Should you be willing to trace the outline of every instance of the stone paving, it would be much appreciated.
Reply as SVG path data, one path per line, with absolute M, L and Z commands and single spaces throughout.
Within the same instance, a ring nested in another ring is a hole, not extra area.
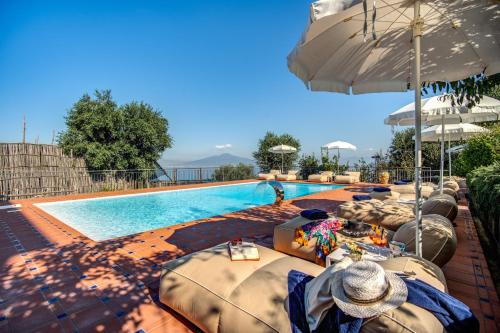
M 353 191 L 363 191 L 363 184 L 352 188 L 336 189 L 286 201 L 280 207 L 262 206 L 247 210 L 159 229 L 96 243 L 31 204 L 41 202 L 112 195 L 118 193 L 102 193 L 27 200 L 20 201 L 22 208 L 0 209 L 0 332 L 195 332 L 199 331 L 184 319 L 158 302 L 158 281 L 162 264 L 177 257 L 239 237 L 251 238 L 264 246 L 272 247 L 272 234 L 274 226 L 287 220 L 306 208 L 320 208 L 333 212 L 338 204 L 352 198 Z M 470 213 L 462 201 L 457 222 L 458 249 L 452 260 L 444 268 L 450 293 L 470 306 L 480 320 L 482 332 L 497 332 L 500 328 L 500 305 L 484 257 Z M 154 191 L 154 190 L 123 191 L 118 194 Z M 199 185 L 170 187 L 165 189 L 170 189 L 201 186 Z

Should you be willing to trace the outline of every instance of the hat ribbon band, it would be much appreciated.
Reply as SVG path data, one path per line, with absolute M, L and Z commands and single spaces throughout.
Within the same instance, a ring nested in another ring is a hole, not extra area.
M 347 298 L 356 303 L 364 305 L 362 304 L 369 304 L 377 302 L 385 298 L 389 293 L 391 289 L 391 287 L 389 283 L 388 282 L 388 286 L 384 292 L 379 296 L 375 298 L 369 299 L 358 299 L 351 296 L 344 292 Z

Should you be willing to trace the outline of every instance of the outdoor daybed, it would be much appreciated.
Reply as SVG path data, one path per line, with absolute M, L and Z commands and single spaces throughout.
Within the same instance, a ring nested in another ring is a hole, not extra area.
M 334 181 L 335 183 L 344 184 L 350 184 L 359 183 L 360 181 L 360 177 L 361 173 L 359 172 L 344 172 L 344 174 L 335 176 Z
M 291 170 L 286 174 L 281 174 L 281 173 L 276 176 L 277 180 L 282 181 L 292 181 L 297 180 L 297 175 L 298 171 L 296 170 Z
M 270 172 L 268 173 L 259 173 L 258 175 L 258 179 L 261 180 L 275 180 L 276 176 L 281 173 L 280 172 L 279 170 L 270 170 Z
M 330 182 L 333 178 L 334 173 L 331 171 L 322 171 L 318 174 L 312 174 L 308 176 L 308 181 L 313 182 Z
M 389 186 L 391 192 L 396 192 L 400 194 L 399 197 L 400 199 L 409 200 L 414 200 L 415 198 L 415 184 L 413 183 L 407 183 L 409 184 L 399 185 L 393 185 Z M 423 184 L 421 190 L 421 194 L 423 198 L 427 199 L 435 189 L 433 185 L 429 184 Z
M 164 266 L 160 280 L 160 301 L 186 318 L 205 332 L 216 333 L 250 332 L 254 333 L 267 332 L 287 333 L 292 331 L 287 311 L 288 305 L 287 277 L 291 270 L 297 270 L 313 276 L 319 275 L 324 269 L 320 266 L 258 245 L 260 261 L 230 261 L 226 243 L 170 261 Z M 443 328 L 439 321 L 428 311 L 405 302 L 398 308 L 385 312 L 380 316 L 364 322 L 361 332 L 412 332 L 427 333 L 442 332 Z M 404 272 L 428 283 L 442 291 L 446 291 L 446 284 L 442 271 L 430 262 L 408 257 L 401 257 L 379 263 L 385 269 Z

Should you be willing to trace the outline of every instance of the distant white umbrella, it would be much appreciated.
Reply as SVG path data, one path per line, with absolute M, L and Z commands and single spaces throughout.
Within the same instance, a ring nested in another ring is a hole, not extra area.
M 478 74 L 492 75 L 500 72 L 499 14 L 500 4 L 496 1 L 463 0 L 459 1 L 437 0 L 320 0 L 311 4 L 310 17 L 307 28 L 299 42 L 288 58 L 288 68 L 312 90 L 348 93 L 365 93 L 414 90 L 416 109 L 415 115 L 416 139 L 415 147 L 416 237 L 416 256 L 422 255 L 421 177 L 421 82 L 456 81 Z
M 291 146 L 285 145 L 280 145 L 270 148 L 268 151 L 272 153 L 281 154 L 282 158 L 281 173 L 283 173 L 284 158 L 284 154 L 287 154 L 297 152 L 297 148 Z
M 441 124 L 439 131 L 426 132 L 428 136 L 431 132 L 438 133 L 442 136 L 435 140 L 429 141 L 441 141 L 440 180 L 440 191 L 442 194 L 443 188 L 444 166 L 445 147 L 444 145 L 445 137 L 445 133 L 447 133 L 448 124 L 455 124 L 463 122 L 474 122 L 495 121 L 500 119 L 500 101 L 484 95 L 480 102 L 471 108 L 464 106 L 454 106 L 449 95 L 444 94 L 423 99 L 421 105 L 421 120 L 423 124 L 432 125 Z M 415 103 L 410 103 L 389 115 L 384 121 L 385 124 L 390 125 L 410 126 L 415 125 Z M 470 127 L 453 127 L 450 133 L 462 133 L 464 129 L 474 130 Z M 422 131 L 422 141 L 424 141 L 424 131 Z
M 450 148 L 445 151 L 448 153 L 457 153 L 463 151 L 467 146 L 467 144 L 462 144 L 464 145 L 455 146 Z
M 335 141 L 324 145 L 321 147 L 327 150 L 332 150 L 337 149 L 337 167 L 338 165 L 337 171 L 339 170 L 340 158 L 340 149 L 345 149 L 357 151 L 357 147 L 347 142 L 341 141 Z
M 421 113 L 421 123 L 427 125 L 435 125 L 442 124 L 444 116 L 445 124 L 470 123 L 476 122 L 495 121 L 500 120 L 500 101 L 488 96 L 483 96 L 479 103 L 471 108 L 464 106 L 453 106 L 450 96 L 445 94 L 428 98 L 422 100 Z M 387 125 L 410 126 L 415 126 L 415 103 L 410 103 L 389 115 L 383 122 Z
M 476 125 L 465 123 L 456 124 L 446 125 L 444 132 L 441 125 L 437 125 L 427 128 L 422 131 L 422 142 L 441 142 L 441 146 L 444 147 L 443 137 L 447 139 L 448 141 L 449 175 L 451 178 L 451 141 L 458 141 L 467 140 L 479 134 L 489 132 L 489 130 L 485 128 Z M 441 163 L 441 169 L 440 173 L 443 174 L 443 169 L 444 165 Z M 443 180 L 441 177 L 441 189 L 443 185 Z

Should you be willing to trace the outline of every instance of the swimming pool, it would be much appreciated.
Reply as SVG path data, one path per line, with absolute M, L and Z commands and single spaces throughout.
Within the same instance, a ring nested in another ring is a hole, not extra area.
M 256 182 L 241 184 L 225 185 L 135 194 L 108 197 L 34 204 L 40 208 L 95 241 L 100 241 L 128 235 L 208 217 L 216 216 L 257 206 L 274 203 L 275 197 L 275 191 L 269 185 Z M 284 189 L 285 199 L 289 199 L 343 187 L 342 185 L 291 183 L 282 183 Z

